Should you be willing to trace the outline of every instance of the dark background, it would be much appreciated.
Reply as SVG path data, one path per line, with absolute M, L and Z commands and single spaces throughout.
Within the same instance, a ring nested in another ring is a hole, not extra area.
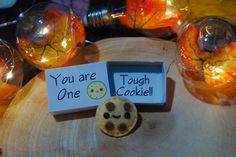
M 111 37 L 116 37 L 135 36 L 143 36 L 139 32 L 125 28 L 121 26 L 118 27 L 120 28 L 112 28 L 106 27 L 105 29 L 97 30 L 91 30 L 87 28 L 86 29 L 86 39 L 94 42 L 101 39 Z M 16 4 L 12 7 L 8 9 L 0 9 L 0 24 L 3 23 L 15 20 L 17 20 L 18 16 L 23 12 L 29 8 L 34 4 L 41 2 L 50 2 L 46 0 L 38 0 L 34 1 L 30 0 L 18 0 Z M 14 25 L 8 25 L 10 26 L 0 28 L 0 38 L 1 38 L 13 44 L 15 44 L 16 37 L 15 36 L 15 32 L 16 24 L 12 24 Z M 107 0 L 90 0 L 90 8 L 95 8 L 101 5 L 108 5 L 109 1 Z

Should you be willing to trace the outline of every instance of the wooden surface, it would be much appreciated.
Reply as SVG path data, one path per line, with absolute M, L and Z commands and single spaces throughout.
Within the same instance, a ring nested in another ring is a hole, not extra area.
M 0 122 L 0 156 L 21 157 L 31 156 L 36 157 L 59 157 L 63 156 L 67 157 L 71 156 L 82 157 L 123 157 L 127 156 L 132 157 L 229 157 L 235 157 L 236 153 L 236 106 L 218 106 L 206 104 L 201 102 L 189 94 L 184 87 L 180 76 L 174 64 L 169 65 L 173 61 L 176 51 L 175 43 L 145 38 L 114 38 L 100 41 L 88 47 L 82 51 L 78 57 L 73 60 L 74 64 L 102 60 L 164 60 L 169 68 L 168 77 L 168 104 L 164 108 L 148 109 L 144 107 L 139 109 L 139 121 L 135 130 L 127 136 L 120 138 L 113 138 L 105 135 L 100 131 L 96 125 L 93 111 L 72 114 L 55 117 L 47 112 L 47 99 L 45 82 L 41 74 L 32 79 L 17 95 L 9 106 Z

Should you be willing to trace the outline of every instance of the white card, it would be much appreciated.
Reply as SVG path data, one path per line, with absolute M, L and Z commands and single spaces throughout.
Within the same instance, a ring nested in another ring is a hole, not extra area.
M 96 107 L 98 104 L 106 98 L 110 97 L 110 91 L 107 74 L 106 62 L 97 62 L 99 63 L 86 64 L 78 66 L 73 66 L 61 68 L 50 69 L 46 70 L 46 78 L 48 97 L 48 102 L 49 112 L 56 114 L 56 113 L 60 113 L 79 110 L 82 110 Z
M 56 114 L 72 112 L 91 109 L 91 108 L 95 108 L 105 99 L 111 96 L 118 96 L 125 97 L 136 104 L 164 105 L 166 101 L 166 72 L 164 62 L 98 62 L 94 63 L 80 65 L 46 70 L 46 79 L 48 98 L 48 106 L 49 112 Z
M 125 97 L 129 99 L 132 99 L 133 102 L 138 103 L 157 103 L 165 102 L 165 95 L 162 94 L 165 87 L 165 80 L 163 80 L 163 78 L 162 73 L 151 73 L 139 72 L 129 73 L 126 72 L 122 73 L 114 73 L 113 78 L 114 79 L 115 95 Z

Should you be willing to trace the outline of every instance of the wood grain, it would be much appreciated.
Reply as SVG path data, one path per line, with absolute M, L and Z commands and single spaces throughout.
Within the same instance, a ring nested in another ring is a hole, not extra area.
M 0 122 L 0 147 L 2 156 L 19 157 L 60 157 L 64 156 L 89 157 L 116 157 L 120 156 L 145 157 L 187 157 L 191 156 L 198 157 L 234 157 L 236 153 L 236 105 L 228 106 L 217 106 L 205 104 L 191 96 L 184 87 L 180 76 L 174 64 L 169 67 L 168 78 L 168 100 L 169 110 L 162 110 L 170 112 L 161 112 L 150 110 L 139 110 L 139 122 L 135 130 L 127 136 L 120 138 L 113 138 L 105 135 L 100 131 L 96 125 L 94 117 L 94 111 L 90 111 L 65 115 L 60 117 L 55 117 L 47 112 L 47 99 L 45 82 L 42 73 L 34 78 L 26 85 L 22 89 L 13 100 L 4 115 Z M 74 59 L 72 64 L 76 64 L 104 60 L 151 60 L 155 61 L 160 60 L 164 60 L 169 66 L 175 57 L 176 49 L 175 43 L 155 39 L 143 38 L 112 38 L 97 42 L 81 51 L 79 55 Z

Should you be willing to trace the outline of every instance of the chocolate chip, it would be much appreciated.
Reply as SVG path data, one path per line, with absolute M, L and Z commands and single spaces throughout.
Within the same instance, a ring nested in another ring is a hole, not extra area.
M 108 111 L 112 111 L 115 110 L 115 105 L 111 102 L 109 102 L 105 104 L 106 107 Z
M 124 115 L 124 116 L 126 119 L 130 119 L 130 113 L 128 112 L 127 111 Z
M 105 119 L 109 119 L 110 118 L 110 114 L 107 112 L 106 111 L 103 115 L 103 116 Z
M 127 111 L 127 112 L 131 110 L 131 105 L 129 103 L 125 103 L 124 106 L 125 111 Z
M 107 122 L 105 125 L 106 130 L 110 131 L 114 129 L 114 124 L 111 122 Z
M 118 126 L 118 130 L 122 132 L 127 131 L 127 127 L 126 124 L 123 123 Z

